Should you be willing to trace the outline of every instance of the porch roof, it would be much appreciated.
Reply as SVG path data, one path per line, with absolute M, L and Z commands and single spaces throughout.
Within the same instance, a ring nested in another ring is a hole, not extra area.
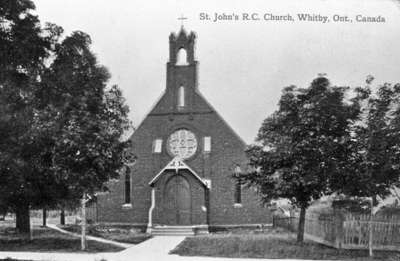
M 190 173 L 202 184 L 207 187 L 207 184 L 205 180 L 204 180 L 180 158 L 176 157 L 169 162 L 149 183 L 150 186 L 153 186 L 156 182 L 162 175 L 165 171 L 166 170 L 173 170 L 177 171 L 180 169 L 184 169 L 189 170 Z

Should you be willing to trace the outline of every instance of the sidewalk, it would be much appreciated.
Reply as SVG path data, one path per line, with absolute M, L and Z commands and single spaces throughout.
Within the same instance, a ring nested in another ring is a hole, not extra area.
M 22 252 L 0 252 L 0 259 L 8 257 L 17 259 L 59 261 L 100 261 L 102 260 L 113 261 L 187 261 L 185 260 L 194 261 L 301 261 L 294 259 L 260 259 L 250 258 L 246 259 L 238 258 L 201 257 L 190 257 L 174 255 L 169 255 L 168 252 L 181 242 L 185 237 L 171 236 L 158 236 L 160 237 L 155 237 L 117 253 L 99 253 L 95 254 L 75 253 L 77 254 L 69 253 L 54 253 Z M 300 260 L 304 261 L 308 260 Z
M 102 260 L 113 261 L 129 261 L 133 260 L 137 261 L 154 260 L 160 261 L 165 260 L 186 260 L 186 258 L 173 255 L 168 255 L 168 252 L 181 242 L 185 237 L 154 237 L 139 244 L 131 246 L 125 250 L 119 252 L 105 253 L 66 253 L 44 252 L 0 252 L 0 259 L 10 258 L 19 259 L 31 260 L 66 261 L 98 261 Z
M 195 257 L 172 255 L 168 255 L 169 251 L 179 244 L 186 237 L 170 236 L 159 236 L 153 238 L 133 247 L 127 249 L 120 252 L 116 255 L 112 257 L 107 261 L 132 261 L 130 260 L 139 261 L 197 261 L 301 261 L 294 259 L 267 259 L 245 258 L 247 259 L 239 258 L 232 258 L 210 257 Z M 312 261 L 310 260 L 300 260 L 303 261 Z M 319 261 L 317 260 L 311 260 L 314 261 Z
M 120 252 L 104 253 L 70 253 L 48 252 L 0 252 L 0 259 L 10 258 L 30 260 L 51 261 L 99 261 L 103 260 L 112 261 L 177 261 L 183 261 L 187 260 L 194 261 L 200 260 L 201 261 L 274 261 L 301 261 L 296 259 L 261 259 L 249 258 L 245 259 L 239 258 L 202 257 L 192 257 L 173 255 L 168 254 L 170 250 L 171 250 L 184 240 L 185 236 L 157 236 L 136 245 L 121 243 L 96 237 L 88 236 L 88 239 L 128 248 Z M 59 228 L 54 225 L 47 225 L 51 228 L 70 235 L 78 237 L 81 235 L 72 233 Z M 307 260 L 300 260 L 303 261 L 309 261 Z

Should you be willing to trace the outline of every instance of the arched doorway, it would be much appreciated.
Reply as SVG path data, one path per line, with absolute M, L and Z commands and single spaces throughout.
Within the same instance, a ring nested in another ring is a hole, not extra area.
M 191 225 L 191 192 L 189 183 L 186 178 L 181 175 L 173 175 L 167 182 L 165 187 L 164 196 L 164 211 L 165 219 L 168 225 Z

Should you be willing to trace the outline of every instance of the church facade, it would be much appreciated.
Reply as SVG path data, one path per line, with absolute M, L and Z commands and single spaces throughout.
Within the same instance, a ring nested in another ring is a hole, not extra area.
M 134 164 L 127 166 L 126 172 L 122 173 L 120 179 L 109 183 L 110 192 L 97 198 L 97 222 L 127 223 L 140 226 L 146 226 L 149 232 L 158 226 L 187 226 L 208 228 L 215 227 L 251 225 L 272 223 L 272 216 L 269 210 L 261 206 L 259 198 L 253 189 L 245 188 L 232 177 L 245 170 L 247 162 L 245 151 L 246 144 L 232 129 L 199 92 L 198 87 L 198 65 L 195 59 L 195 33 L 187 33 L 182 27 L 178 34 L 171 33 L 169 40 L 169 60 L 167 64 L 167 81 L 164 93 L 130 138 L 132 143 L 132 152 L 137 158 Z

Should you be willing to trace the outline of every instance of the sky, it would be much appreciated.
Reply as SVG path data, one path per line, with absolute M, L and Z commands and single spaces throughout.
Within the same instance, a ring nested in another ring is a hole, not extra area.
M 181 26 L 180 16 L 185 17 L 184 26 L 187 31 L 193 31 L 197 34 L 195 56 L 199 64 L 199 90 L 239 135 L 248 143 L 252 143 L 264 119 L 275 111 L 283 88 L 290 85 L 307 88 L 311 81 L 321 73 L 325 73 L 333 85 L 354 87 L 364 85 L 367 75 L 374 75 L 376 84 L 400 82 L 400 2 L 389 0 L 239 0 L 201 0 L 161 0 L 157 1 L 117 0 L 34 0 L 37 14 L 42 22 L 52 22 L 63 27 L 66 35 L 78 30 L 88 33 L 92 39 L 92 49 L 96 54 L 100 63 L 108 68 L 112 76 L 110 84 L 117 84 L 122 90 L 131 111 L 130 116 L 134 126 L 138 126 L 166 87 L 166 64 L 168 60 L 168 37 L 171 32 L 178 32 Z M 290 15 L 294 21 L 264 21 L 264 14 L 278 16 Z M 299 21 L 298 14 L 306 14 L 318 18 L 326 16 L 329 22 L 311 21 Z M 385 22 L 356 22 L 356 15 L 385 18 Z M 231 15 L 234 20 L 214 20 L 215 13 L 227 16 Z M 257 14 L 258 20 L 244 20 L 242 16 L 246 14 Z M 211 20 L 201 20 L 207 13 Z M 341 21 L 334 21 L 339 16 Z

